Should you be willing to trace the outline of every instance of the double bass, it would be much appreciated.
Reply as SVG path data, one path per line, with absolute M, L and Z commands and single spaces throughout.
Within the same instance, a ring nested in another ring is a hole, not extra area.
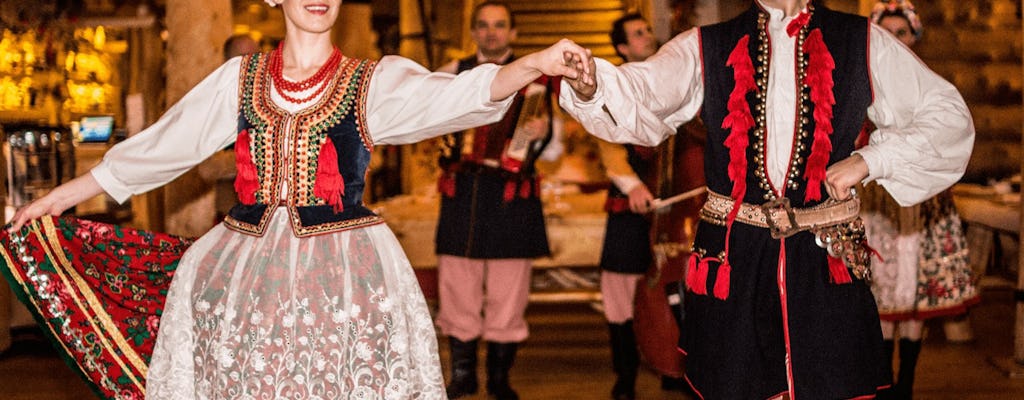
M 683 281 L 685 269 L 699 217 L 699 211 L 707 197 L 703 194 L 653 210 L 651 217 L 651 238 L 653 257 L 653 264 L 638 285 L 634 306 L 634 327 L 641 356 L 646 364 L 663 376 L 682 377 L 684 369 L 683 354 L 678 349 L 679 325 L 666 293 L 666 287 Z M 657 167 L 652 169 L 655 176 L 645 177 L 644 182 L 654 182 L 654 196 L 659 199 L 667 199 L 705 186 L 704 171 L 704 150 L 706 139 L 706 129 L 697 119 L 681 126 L 676 133 L 657 148 Z

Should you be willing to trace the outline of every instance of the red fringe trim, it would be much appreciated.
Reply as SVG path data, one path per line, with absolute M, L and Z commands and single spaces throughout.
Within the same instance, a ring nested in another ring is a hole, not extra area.
M 830 256 L 827 255 L 830 274 L 832 282 L 836 284 L 844 284 L 851 283 L 852 279 L 845 264 L 841 259 Z
M 713 289 L 715 297 L 721 300 L 724 300 L 728 298 L 730 290 L 731 266 L 727 260 L 723 260 L 717 271 L 715 284 Z
M 256 193 L 259 188 L 256 169 L 251 154 L 251 136 L 246 128 L 239 133 L 235 143 L 236 167 L 237 171 L 234 186 L 240 202 L 246 205 L 252 205 L 256 203 Z
M 757 90 L 754 75 L 754 68 L 749 52 L 749 35 L 744 35 L 732 51 L 727 61 L 727 66 L 733 67 L 735 86 L 730 95 L 727 105 L 729 113 L 723 121 L 722 128 L 730 130 L 730 134 L 726 139 L 724 145 L 729 148 L 730 160 L 728 168 L 728 174 L 733 183 L 731 196 L 734 201 L 732 209 L 727 217 L 727 227 L 723 263 L 727 263 L 730 245 L 731 229 L 745 195 L 747 166 L 746 151 L 749 144 L 749 131 L 756 125 L 745 95 Z M 701 289 L 706 295 L 707 264 L 705 260 L 700 263 L 698 275 L 703 277 L 701 281 Z
M 820 29 L 815 29 L 808 34 L 803 49 L 808 58 L 808 65 L 804 82 L 810 89 L 810 97 L 814 107 L 813 117 L 815 122 L 814 140 L 812 146 L 812 150 L 807 162 L 805 173 L 807 184 L 805 195 L 805 202 L 821 200 L 821 182 L 825 179 L 826 169 L 832 149 L 830 136 L 833 132 L 832 118 L 835 101 L 833 90 L 834 84 L 832 73 L 835 68 L 834 60 L 823 40 Z
M 314 188 L 314 195 L 325 200 L 328 204 L 332 206 L 335 213 L 339 213 L 344 210 L 342 199 L 344 194 L 345 186 L 344 180 L 340 173 L 338 163 L 338 156 L 333 143 L 328 137 L 322 144 L 318 156 L 318 163 Z

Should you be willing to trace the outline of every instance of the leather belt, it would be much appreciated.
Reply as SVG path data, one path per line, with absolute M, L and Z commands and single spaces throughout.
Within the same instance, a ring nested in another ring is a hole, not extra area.
M 853 221 L 858 218 L 860 210 L 860 199 L 852 195 L 849 200 L 839 201 L 830 199 L 813 207 L 793 209 L 790 205 L 789 199 L 784 197 L 758 205 L 746 203 L 741 204 L 736 220 L 746 224 L 769 229 L 772 237 L 777 239 L 788 237 L 798 232 L 836 225 Z M 727 196 L 709 191 L 707 200 L 700 212 L 701 218 L 710 223 L 725 225 L 729 214 L 733 207 L 734 200 Z

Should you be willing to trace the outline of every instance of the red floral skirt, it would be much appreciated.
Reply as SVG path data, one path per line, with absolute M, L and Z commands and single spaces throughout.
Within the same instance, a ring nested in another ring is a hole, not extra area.
M 102 399 L 143 399 L 145 391 L 145 380 L 167 291 L 181 256 L 192 243 L 190 239 L 68 217 L 46 217 L 33 221 L 17 233 L 0 232 L 0 251 L 3 261 L 0 271 L 72 368 L 79 372 Z

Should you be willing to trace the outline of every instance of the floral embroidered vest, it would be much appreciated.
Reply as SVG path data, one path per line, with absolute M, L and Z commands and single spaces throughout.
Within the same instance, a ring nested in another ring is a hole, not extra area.
M 339 231 L 384 222 L 362 204 L 366 173 L 372 149 L 372 143 L 366 130 L 365 102 L 375 61 L 344 58 L 336 74 L 327 81 L 325 92 L 315 104 L 295 113 L 291 113 L 277 106 L 271 98 L 271 77 L 269 69 L 269 54 L 260 53 L 248 56 L 243 60 L 240 74 L 238 136 L 235 144 L 237 173 L 235 187 L 240 202 L 230 210 L 225 220 L 226 226 L 234 230 L 255 235 L 263 235 L 274 211 L 279 206 L 286 206 L 295 235 L 301 237 Z M 287 189 L 287 198 L 281 194 Z
M 708 189 L 726 195 L 738 195 L 747 203 L 760 204 L 779 195 L 778 190 L 796 207 L 811 206 L 827 198 L 822 181 L 825 167 L 850 155 L 872 99 L 868 54 L 868 21 L 863 17 L 833 11 L 816 4 L 804 26 L 795 28 L 798 82 L 797 123 L 786 182 L 770 182 L 765 165 L 767 140 L 774 134 L 765 127 L 765 87 L 768 81 L 770 40 L 794 40 L 789 37 L 771 38 L 767 31 L 767 12 L 756 5 L 733 20 L 700 28 L 705 90 L 705 98 L 701 114 L 708 130 L 705 167 Z M 734 180 L 738 180 L 742 190 L 735 191 Z

